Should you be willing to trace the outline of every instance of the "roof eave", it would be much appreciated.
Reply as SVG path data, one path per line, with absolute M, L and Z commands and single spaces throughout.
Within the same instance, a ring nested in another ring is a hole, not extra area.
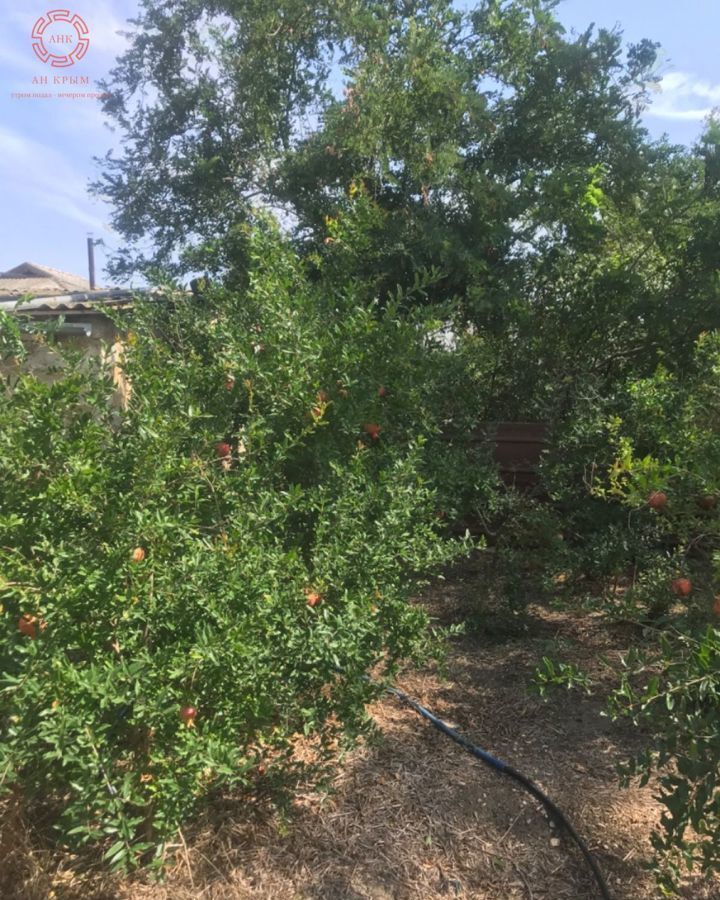
M 71 311 L 75 309 L 81 310 L 102 312 L 102 307 L 129 305 L 138 294 L 148 294 L 144 291 L 121 289 L 110 289 L 101 291 L 77 292 L 41 297 L 23 301 L 21 297 L 13 296 L 0 296 L 0 309 L 15 313 L 54 312 Z

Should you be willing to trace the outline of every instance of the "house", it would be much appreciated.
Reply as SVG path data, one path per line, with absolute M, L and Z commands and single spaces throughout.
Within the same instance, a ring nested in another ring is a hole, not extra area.
M 35 323 L 56 322 L 55 333 L 59 342 L 84 350 L 88 357 L 100 357 L 112 367 L 114 380 L 118 388 L 114 403 L 123 406 L 127 399 L 128 389 L 119 366 L 123 338 L 114 322 L 106 315 L 107 310 L 131 306 L 135 292 L 114 288 L 91 288 L 90 283 L 82 277 L 31 262 L 24 262 L 0 275 L 0 309 Z M 7 373 L 17 369 L 31 371 L 46 379 L 52 379 L 61 359 L 43 339 L 29 331 L 26 340 L 28 355 L 22 363 L 12 362 L 0 363 L 0 372 Z
M 49 267 L 28 262 L 24 262 L 12 269 L 0 274 L 0 309 L 24 315 L 36 321 L 46 321 L 62 317 L 63 323 L 57 332 L 62 336 L 83 336 L 87 339 L 100 340 L 113 338 L 114 327 L 107 316 L 103 314 L 103 308 L 124 306 L 132 303 L 133 292 L 123 289 L 92 288 L 85 278 Z

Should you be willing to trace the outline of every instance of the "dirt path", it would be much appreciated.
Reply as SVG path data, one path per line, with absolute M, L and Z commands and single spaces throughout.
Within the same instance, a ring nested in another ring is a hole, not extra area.
M 310 792 L 297 798 L 290 819 L 258 814 L 249 821 L 236 808 L 214 829 L 192 838 L 165 885 L 134 882 L 82 882 L 61 870 L 40 881 L 26 882 L 23 897 L 131 898 L 135 900 L 246 900 L 428 900 L 457 897 L 484 900 L 579 900 L 598 896 L 580 855 L 563 839 L 558 840 L 534 801 L 507 780 L 482 766 L 396 701 L 387 698 L 371 709 L 379 727 L 378 739 L 352 752 L 328 793 Z M 528 632 L 504 643 L 466 637 L 452 650 L 446 680 L 430 669 L 401 678 L 401 687 L 478 743 L 536 780 L 570 817 L 595 854 L 617 900 L 649 900 L 660 895 L 641 863 L 650 855 L 649 833 L 660 817 L 652 788 L 619 788 L 614 764 L 638 747 L 638 734 L 601 716 L 604 689 L 592 697 L 561 691 L 544 702 L 528 691 L 531 675 L 543 656 L 561 653 L 610 687 L 613 666 L 630 641 L 629 633 L 608 630 L 597 617 L 559 613 L 531 606 Z M 477 573 L 467 572 L 434 587 L 424 600 L 446 620 L 463 611 Z M 720 897 L 719 888 L 696 881 L 688 885 L 684 897 L 706 900 Z

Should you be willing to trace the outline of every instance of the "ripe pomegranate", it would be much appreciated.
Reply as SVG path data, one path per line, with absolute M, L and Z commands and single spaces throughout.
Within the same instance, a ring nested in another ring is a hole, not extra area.
M 364 432 L 368 434 L 373 440 L 377 440 L 379 436 L 379 432 L 381 431 L 381 426 L 375 423 L 366 423 L 363 428 Z
M 145 552 L 144 548 L 140 547 L 136 547 L 133 551 L 131 557 L 133 562 L 138 563 L 142 562 L 145 558 Z
M 26 613 L 18 620 L 17 627 L 21 633 L 33 639 L 37 638 L 37 628 L 39 627 L 40 631 L 44 631 L 46 627 L 44 620 L 38 620 L 39 617 Z
M 697 499 L 697 503 L 700 508 L 706 510 L 711 510 L 715 508 L 717 504 L 717 497 L 711 494 L 707 494 L 702 496 Z
M 307 601 L 308 606 L 312 608 L 318 605 L 322 602 L 322 595 L 316 591 L 306 588 L 305 593 Z
M 217 457 L 221 459 L 228 458 L 231 454 L 231 447 L 229 443 L 225 441 L 220 441 L 215 446 L 215 452 Z
M 388 395 L 388 391 L 386 387 L 381 385 L 378 389 L 378 396 L 382 398 L 386 397 Z
M 181 708 L 180 713 L 181 718 L 187 727 L 191 727 L 194 725 L 194 721 L 197 715 L 197 708 L 190 706 Z
M 674 580 L 671 585 L 673 592 L 680 597 L 686 597 L 692 592 L 692 583 L 688 578 L 682 577 Z
M 224 386 L 227 391 L 233 391 L 235 384 L 235 377 L 231 375 L 227 375 Z
M 666 493 L 659 491 L 652 491 L 649 496 L 647 501 L 650 508 L 657 510 L 662 510 L 667 506 L 668 500 Z

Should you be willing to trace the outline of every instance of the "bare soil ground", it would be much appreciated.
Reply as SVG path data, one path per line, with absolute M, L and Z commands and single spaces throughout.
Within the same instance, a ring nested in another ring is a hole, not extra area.
M 140 877 L 120 879 L 80 872 L 73 861 L 41 850 L 29 831 L 5 822 L 3 897 L 106 900 L 246 900 L 429 900 L 454 897 L 481 900 L 590 900 L 598 895 L 581 856 L 563 836 L 558 840 L 536 802 L 506 779 L 482 765 L 390 697 L 371 709 L 378 726 L 378 740 L 363 743 L 348 756 L 329 793 L 311 790 L 298 796 L 288 817 L 268 809 L 229 806 L 178 849 L 177 863 L 164 884 L 149 884 Z M 502 641 L 467 636 L 454 646 L 444 679 L 435 669 L 407 673 L 398 686 L 488 750 L 530 776 L 565 810 L 596 856 L 616 900 L 650 900 L 660 894 L 642 864 L 650 855 L 649 835 L 661 812 L 650 787 L 620 788 L 614 766 L 641 746 L 641 736 L 624 724 L 615 724 L 600 714 L 620 656 L 637 636 L 621 628 L 608 628 L 597 615 L 557 613 L 544 607 L 530 606 L 527 631 Z M 594 676 L 601 685 L 592 697 L 562 691 L 543 701 L 528 690 L 532 674 L 543 655 L 556 655 L 560 645 L 563 656 Z M 483 571 L 470 564 L 432 587 L 422 600 L 444 622 L 462 618 L 472 601 Z M 684 897 L 705 900 L 720 898 L 720 885 L 696 879 L 685 884 Z

